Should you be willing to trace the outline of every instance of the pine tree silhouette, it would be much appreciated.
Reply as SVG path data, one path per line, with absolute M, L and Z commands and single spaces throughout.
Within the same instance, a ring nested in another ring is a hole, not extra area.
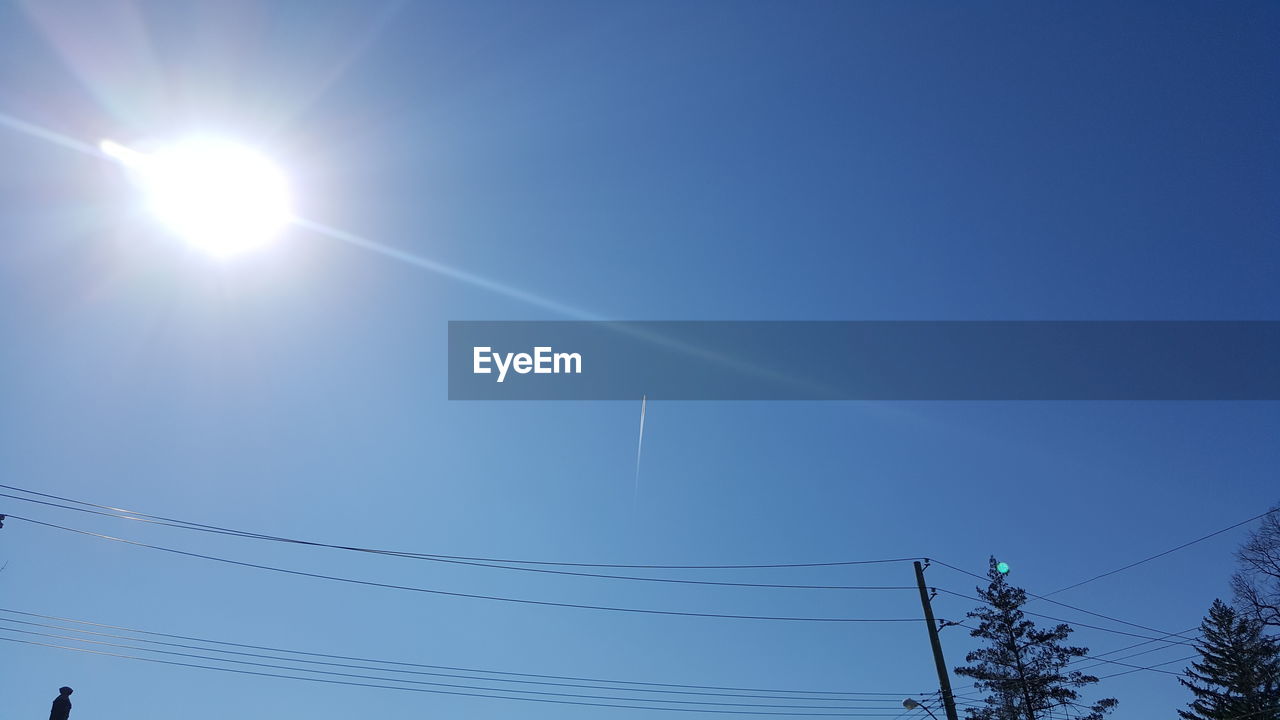
M 1179 678 L 1179 682 L 1193 693 L 1194 699 L 1189 705 L 1189 710 L 1179 710 L 1179 715 L 1185 720 L 1280 720 L 1280 644 L 1262 634 L 1262 623 L 1257 619 L 1241 615 L 1220 600 L 1215 600 L 1201 626 L 1202 638 L 1197 644 L 1202 658 L 1185 671 L 1187 678 Z
M 1027 600 L 1025 591 L 1008 583 L 1006 574 L 999 572 L 995 558 L 991 558 L 988 576 L 991 582 L 985 590 L 979 588 L 978 593 L 986 604 L 969 613 L 967 617 L 981 621 L 971 636 L 987 641 L 985 646 L 966 655 L 969 666 L 955 668 L 956 674 L 974 678 L 977 690 L 986 691 L 985 706 L 967 709 L 969 720 L 1037 720 L 1048 717 L 1053 710 L 1065 706 L 1084 711 L 1073 716 L 1081 720 L 1101 720 L 1118 702 L 1114 699 L 1104 699 L 1091 706 L 1080 705 L 1077 689 L 1097 682 L 1098 678 L 1075 671 L 1067 671 L 1066 666 L 1073 660 L 1087 655 L 1087 648 L 1066 646 L 1062 644 L 1073 630 L 1067 624 L 1060 624 L 1050 630 L 1038 629 L 1020 610 Z

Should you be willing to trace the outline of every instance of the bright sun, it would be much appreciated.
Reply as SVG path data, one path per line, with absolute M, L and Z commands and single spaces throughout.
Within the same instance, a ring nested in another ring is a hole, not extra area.
M 265 157 L 243 146 L 217 139 L 198 139 L 185 141 L 153 152 L 141 153 L 106 139 L 99 145 L 104 154 L 120 162 L 127 168 L 144 191 L 150 211 L 173 232 L 195 246 L 216 255 L 227 256 L 262 245 L 275 237 L 291 218 L 289 191 L 283 173 Z

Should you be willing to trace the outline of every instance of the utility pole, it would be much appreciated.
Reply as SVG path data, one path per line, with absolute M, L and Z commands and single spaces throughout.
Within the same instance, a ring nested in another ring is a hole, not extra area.
M 914 561 L 914 567 L 922 605 L 928 630 L 940 686 L 941 695 L 948 720 L 959 720 L 950 683 L 948 671 L 943 655 L 937 627 L 931 606 L 930 598 L 925 584 L 922 564 L 918 561 Z

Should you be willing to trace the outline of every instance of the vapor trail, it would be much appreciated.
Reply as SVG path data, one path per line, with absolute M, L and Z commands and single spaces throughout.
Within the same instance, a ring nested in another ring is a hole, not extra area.
M 635 487 L 633 500 L 638 500 L 638 495 L 639 479 L 645 420 L 647 400 L 647 394 L 642 396 L 642 403 L 640 416 L 639 433 L 636 462 L 635 477 Z

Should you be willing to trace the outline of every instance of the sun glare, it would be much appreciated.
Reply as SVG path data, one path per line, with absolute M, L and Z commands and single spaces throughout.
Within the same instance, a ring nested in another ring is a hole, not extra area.
M 283 173 L 265 157 L 245 147 L 221 140 L 200 139 L 186 141 L 148 153 L 140 152 L 106 139 L 100 145 L 101 151 L 127 168 L 145 193 L 148 209 L 171 231 L 193 245 L 218 256 L 227 256 L 262 245 L 278 235 L 291 216 L 288 187 Z

